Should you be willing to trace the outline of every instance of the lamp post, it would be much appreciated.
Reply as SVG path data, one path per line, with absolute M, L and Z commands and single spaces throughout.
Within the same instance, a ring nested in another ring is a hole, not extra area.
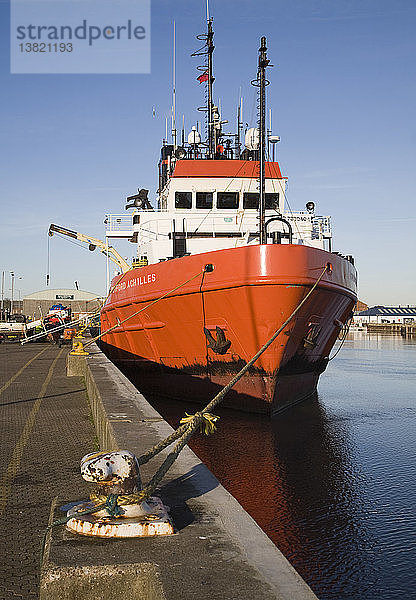
M 22 291 L 20 288 L 18 291 L 17 289 L 19 304 L 18 303 L 19 309 L 19 314 L 22 314 L 23 312 L 22 299 L 21 301 L 22 295 Z M 19 280 L 23 280 L 23 278 L 22 276 L 18 276 L 17 279 Z
M 14 314 L 13 313 L 14 295 L 14 281 L 16 276 L 14 271 L 10 271 L 11 283 L 11 296 L 10 311 L 10 315 Z M 24 278 L 21 276 L 17 276 L 17 279 L 21 280 Z M 19 301 L 20 299 L 20 290 L 19 292 Z
M 11 296 L 10 311 L 10 315 L 14 314 L 13 313 L 13 309 L 14 291 L 14 279 L 15 275 L 13 271 L 10 272 L 11 282 Z
M 5 271 L 2 271 L 2 275 L 1 292 L 1 319 L 4 320 L 5 320 L 4 311 L 4 287 L 5 275 Z

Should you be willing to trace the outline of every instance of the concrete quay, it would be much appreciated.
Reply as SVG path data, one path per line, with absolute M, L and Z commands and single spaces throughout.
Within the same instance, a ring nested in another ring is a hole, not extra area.
M 94 346 L 88 358 L 68 357 L 68 378 L 64 371 L 69 348 L 32 344 L 25 345 L 0 345 L 0 398 L 2 417 L 0 424 L 4 452 L 0 493 L 0 518 L 3 577 L 0 599 L 38 597 L 39 555 L 40 538 L 48 522 L 63 516 L 62 506 L 88 497 L 90 487 L 79 475 L 79 462 L 83 455 L 97 449 L 97 437 L 102 450 L 128 449 L 139 455 L 170 433 L 172 429 L 118 369 Z M 54 528 L 48 538 L 40 579 L 40 600 L 69 599 L 135 600 L 248 599 L 312 600 L 317 598 L 280 552 L 239 504 L 221 485 L 187 446 L 166 477 L 157 493 L 169 507 L 177 533 L 172 536 L 123 540 L 119 539 L 96 539 L 73 534 L 63 526 Z M 149 480 L 169 450 L 164 451 L 142 468 L 143 481 Z M 89 415 L 87 394 L 96 428 L 95 432 Z

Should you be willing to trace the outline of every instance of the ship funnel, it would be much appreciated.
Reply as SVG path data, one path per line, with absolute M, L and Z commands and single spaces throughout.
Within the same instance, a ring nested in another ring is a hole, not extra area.
M 201 140 L 201 137 L 195 126 L 193 126 L 191 131 L 188 136 L 188 144 L 192 145 L 196 145 L 200 144 Z
M 259 148 L 260 137 L 259 136 L 259 129 L 257 128 L 250 128 L 246 131 L 245 138 L 245 145 L 248 150 L 258 150 Z

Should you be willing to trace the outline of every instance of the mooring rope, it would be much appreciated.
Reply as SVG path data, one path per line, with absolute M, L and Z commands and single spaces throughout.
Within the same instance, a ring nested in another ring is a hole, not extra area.
M 137 494 L 133 494 L 132 502 L 137 502 L 142 501 L 151 496 L 158 485 L 172 465 L 189 439 L 202 424 L 207 434 L 215 432 L 215 421 L 219 418 L 211 414 L 211 410 L 217 406 L 228 392 L 244 375 L 257 360 L 274 341 L 299 311 L 319 284 L 326 272 L 331 268 L 327 264 L 310 290 L 287 319 L 275 332 L 260 349 L 217 395 L 209 402 L 203 410 L 199 411 L 192 416 L 188 415 L 182 419 L 180 427 L 167 437 L 155 445 L 144 454 L 137 458 L 140 465 L 144 464 L 178 439 L 179 440 L 175 447 L 162 464 L 153 477 Z M 96 495 L 96 500 L 104 500 L 106 496 Z M 206 430 L 205 423 L 209 421 L 209 431 Z
M 89 346 L 105 335 L 118 328 L 127 321 L 136 316 L 142 312 L 146 310 L 169 295 L 192 281 L 198 277 L 207 270 L 207 264 L 203 269 L 187 280 L 178 285 L 167 292 L 144 307 L 122 320 L 117 322 L 116 324 L 92 339 L 82 346 L 85 348 Z
M 92 322 L 92 320 L 100 315 L 102 308 L 106 302 L 108 298 L 115 288 L 123 279 L 130 271 L 127 271 L 118 279 L 117 283 L 112 286 L 109 290 L 107 295 L 102 302 L 102 306 L 97 310 L 90 314 L 86 317 L 84 316 L 79 318 L 62 324 L 53 328 L 45 329 L 41 332 L 28 337 L 20 342 L 22 346 L 26 343 L 30 342 L 45 336 L 50 333 L 54 333 L 63 329 L 70 328 L 75 325 L 82 323 L 82 321 L 88 322 Z M 97 296 L 96 298 L 91 299 L 91 301 L 96 300 L 100 302 L 101 297 Z M 40 320 L 44 322 L 47 316 L 46 316 Z M 50 239 L 48 236 L 48 241 Z
M 117 517 L 121 516 L 122 510 L 118 501 L 118 495 L 114 494 L 110 494 L 103 499 L 105 500 L 99 504 L 89 508 L 61 518 L 50 523 L 44 531 L 41 541 L 40 556 L 40 567 L 42 568 L 43 557 L 48 533 L 55 527 L 61 525 L 68 523 L 71 519 L 96 513 L 105 508 L 110 516 Z
M 353 319 L 353 314 L 352 314 L 349 320 L 344 326 L 344 331 L 343 336 L 341 339 L 339 347 L 337 349 L 332 357 L 329 357 L 328 362 L 332 361 L 339 353 L 343 346 L 350 329 Z
M 260 349 L 217 395 L 207 404 L 203 410 L 191 415 L 186 415 L 180 422 L 180 426 L 175 431 L 138 458 L 139 465 L 144 464 L 178 439 L 176 445 L 163 462 L 150 481 L 137 493 L 126 495 L 104 495 L 92 493 L 90 497 L 92 501 L 100 503 L 94 507 L 60 519 L 50 524 L 43 535 L 41 549 L 41 560 L 42 560 L 47 534 L 54 527 L 66 523 L 72 518 L 94 513 L 106 508 L 109 515 L 115 517 L 120 516 L 121 512 L 119 507 L 123 505 L 134 504 L 147 500 L 154 492 L 181 452 L 188 441 L 199 428 L 207 435 L 214 432 L 216 428 L 215 423 L 220 417 L 211 414 L 211 410 L 217 406 L 228 392 L 244 375 L 257 360 L 262 355 L 299 311 L 319 284 L 326 272 L 332 269 L 328 262 L 309 291 L 291 314 Z M 200 272 L 176 288 L 177 289 L 194 279 L 202 273 Z M 164 297 L 175 290 L 171 290 L 162 297 Z
M 182 426 L 164 440 L 160 442 L 138 459 L 140 465 L 145 463 L 174 441 L 179 440 L 174 448 L 159 468 L 153 477 L 142 489 L 137 496 L 141 501 L 151 496 L 158 485 L 172 465 L 187 442 L 199 427 L 207 419 L 210 421 L 213 428 L 211 432 L 215 431 L 215 425 L 212 421 L 216 421 L 219 417 L 212 418 L 211 412 L 222 400 L 228 392 L 244 375 L 257 360 L 262 355 L 299 311 L 319 284 L 325 274 L 331 267 L 327 264 L 314 284 L 306 295 L 291 314 L 251 359 L 242 368 L 220 392 L 207 404 L 203 410 L 198 412 L 192 417 L 189 415 L 184 419 L 181 420 Z
M 101 333 L 84 344 L 81 342 L 83 348 L 87 347 L 108 333 L 117 328 L 122 324 L 158 302 L 181 287 L 182 287 L 206 271 L 206 265 L 204 269 L 189 279 L 170 290 L 163 295 L 152 302 L 145 307 L 134 313 L 107 330 Z M 96 311 L 87 317 L 80 317 L 80 318 L 43 331 L 39 333 L 26 338 L 25 340 L 20 341 L 21 345 L 43 337 L 51 333 L 51 334 L 81 323 L 82 321 L 91 322 L 96 316 L 100 315 L 102 308 Z M 111 287 L 103 304 L 104 305 L 110 295 L 116 287 L 130 271 L 128 271 L 122 275 L 115 285 Z
M 23 340 L 20 341 L 20 344 L 23 345 L 27 343 L 32 342 L 38 339 L 46 336 L 49 334 L 55 333 L 64 329 L 70 328 L 81 323 L 86 320 L 86 317 L 81 317 L 70 322 L 62 323 L 59 325 L 49 329 L 45 329 L 38 333 L 27 337 Z M 87 318 L 87 320 L 91 320 L 95 316 L 99 315 L 100 311 L 98 311 Z M 46 317 L 41 320 L 44 321 Z

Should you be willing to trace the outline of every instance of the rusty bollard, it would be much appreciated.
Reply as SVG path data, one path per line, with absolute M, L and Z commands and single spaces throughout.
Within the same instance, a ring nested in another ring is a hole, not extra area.
M 139 495 L 142 487 L 139 465 L 136 456 L 128 450 L 121 450 L 110 452 L 99 452 L 88 454 L 81 459 L 81 475 L 85 480 L 96 484 L 95 490 L 91 493 L 89 501 L 77 504 L 68 511 L 66 515 L 71 517 L 66 526 L 73 532 L 85 535 L 109 538 L 142 537 L 173 534 L 174 530 L 168 514 L 168 510 L 159 497 L 151 497 L 146 500 L 142 500 Z M 76 514 L 93 509 L 105 504 L 102 508 L 96 512 L 85 514 Z M 112 503 L 107 502 L 111 499 Z

